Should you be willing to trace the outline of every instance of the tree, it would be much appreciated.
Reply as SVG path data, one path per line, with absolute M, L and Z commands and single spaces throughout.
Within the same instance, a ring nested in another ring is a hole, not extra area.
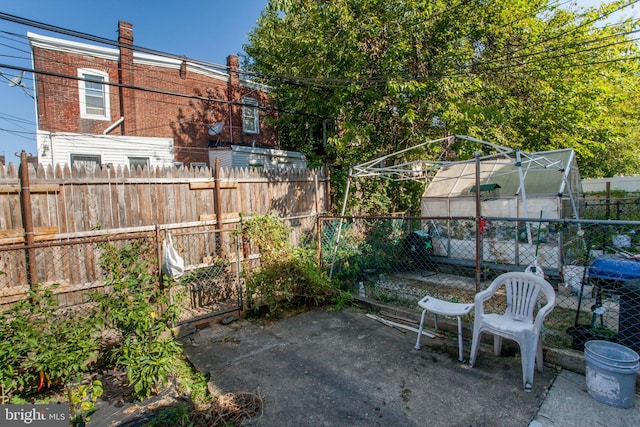
M 244 48 L 248 55 L 247 68 L 273 88 L 272 95 L 279 108 L 279 123 L 285 147 L 305 152 L 311 160 L 330 165 L 333 181 L 344 182 L 349 166 L 407 147 L 450 134 L 464 134 L 506 146 L 531 151 L 569 147 L 575 148 L 583 176 L 599 176 L 640 171 L 639 130 L 639 49 L 632 36 L 638 32 L 638 20 L 629 19 L 614 25 L 606 24 L 608 15 L 638 1 L 620 0 L 595 8 L 576 10 L 563 9 L 557 2 L 498 0 L 421 1 L 367 0 L 270 0 Z M 373 182 L 364 189 L 372 212 L 415 206 L 417 189 L 396 184 Z M 432 152 L 412 152 L 414 156 L 445 156 L 455 159 L 471 157 L 476 147 L 439 147 Z

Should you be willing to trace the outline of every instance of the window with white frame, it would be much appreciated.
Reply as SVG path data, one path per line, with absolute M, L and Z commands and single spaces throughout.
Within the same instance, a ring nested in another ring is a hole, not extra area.
M 71 153 L 70 156 L 71 166 L 74 167 L 81 168 L 83 167 L 93 171 L 95 168 L 101 164 L 101 155 L 83 154 L 75 154 Z
M 243 107 L 242 111 L 243 125 L 243 129 L 244 133 L 255 134 L 259 133 L 258 101 L 253 98 L 243 98 L 242 101 Z
M 136 169 L 139 167 L 142 169 L 148 168 L 150 163 L 150 161 L 148 157 L 128 157 L 129 165 L 130 169 Z
M 85 118 L 99 120 L 110 120 L 109 88 L 108 81 L 108 74 L 101 71 L 89 69 L 78 69 L 79 85 L 79 95 L 81 118 Z

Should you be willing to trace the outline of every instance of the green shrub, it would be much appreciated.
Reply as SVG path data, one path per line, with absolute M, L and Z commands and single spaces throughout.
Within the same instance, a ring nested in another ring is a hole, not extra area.
M 53 294 L 56 284 L 45 288 L 35 283 L 26 298 L 17 302 L 9 309 L 3 312 L 0 324 L 0 335 L 3 339 L 0 343 L 0 382 L 2 386 L 3 401 L 7 401 L 34 394 L 44 388 L 55 386 L 66 386 L 84 373 L 90 372 L 99 355 L 99 335 L 92 317 L 63 313 L 58 310 L 58 301 Z
M 289 242 L 290 229 L 285 226 L 282 220 L 272 215 L 258 215 L 243 221 L 240 231 L 244 239 L 253 243 L 260 252 L 260 268 L 251 272 L 246 281 L 246 291 L 249 308 L 255 315 L 265 309 L 267 314 L 276 315 L 285 310 L 302 306 L 321 305 L 333 298 L 337 291 L 332 285 L 326 274 L 318 267 L 313 250 L 296 249 Z
M 117 367 L 125 367 L 130 385 L 134 388 L 134 397 L 145 398 L 156 392 L 167 383 L 169 374 L 173 371 L 181 347 L 172 337 L 169 327 L 177 317 L 177 304 L 169 305 L 168 288 L 160 287 L 155 268 L 157 262 L 155 251 L 147 241 L 135 241 L 118 248 L 112 245 L 101 245 L 102 252 L 100 262 L 107 275 L 105 283 L 111 290 L 107 294 L 92 293 L 92 300 L 99 302 L 99 316 L 105 329 L 117 329 L 124 339 L 110 351 L 109 358 Z

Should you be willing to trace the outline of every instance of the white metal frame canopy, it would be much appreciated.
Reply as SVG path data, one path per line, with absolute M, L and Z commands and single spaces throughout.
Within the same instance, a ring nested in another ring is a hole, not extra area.
M 506 160 L 517 168 L 502 173 L 508 174 L 518 173 L 519 185 L 519 191 L 522 201 L 526 219 L 528 219 L 527 198 L 524 182 L 527 172 L 534 170 L 553 170 L 563 172 L 562 185 L 559 192 L 567 191 L 575 218 L 578 219 L 578 211 L 568 178 L 572 159 L 566 165 L 563 161 L 535 153 L 526 153 L 519 150 L 501 146 L 464 135 L 453 135 L 443 138 L 432 140 L 386 155 L 377 158 L 350 168 L 341 212 L 341 216 L 331 265 L 330 276 L 332 276 L 337 249 L 341 238 L 341 234 L 352 178 L 380 178 L 395 181 L 417 181 L 428 185 L 435 176 L 438 170 L 456 164 L 466 164 L 480 162 L 484 164 L 493 160 L 504 164 Z M 407 153 L 429 145 L 438 144 L 449 147 L 459 140 L 483 145 L 495 152 L 488 155 L 480 155 L 472 159 L 459 161 L 429 160 L 425 159 L 396 163 L 392 161 Z

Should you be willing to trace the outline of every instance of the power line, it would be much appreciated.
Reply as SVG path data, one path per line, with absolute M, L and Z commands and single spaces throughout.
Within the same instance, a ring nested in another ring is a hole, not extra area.
M 611 11 L 602 14 L 594 18 L 584 20 L 577 25 L 540 41 L 535 45 L 541 46 L 551 41 L 558 39 L 558 38 L 574 32 L 581 28 L 598 21 L 600 21 L 606 18 L 612 14 L 636 3 L 640 0 L 633 0 L 627 4 L 622 5 Z M 508 59 L 506 55 L 512 56 L 525 48 L 520 48 L 489 61 L 485 61 L 485 64 L 502 61 Z M 536 46 L 527 46 L 528 49 Z
M 89 40 L 109 45 L 134 49 L 138 51 L 180 60 L 187 60 L 191 63 L 225 71 L 234 71 L 244 75 L 249 75 L 274 82 L 309 87 L 331 89 L 341 85 L 357 83 L 364 84 L 383 84 L 391 80 L 387 78 L 350 79 L 346 78 L 316 78 L 277 74 L 269 75 L 247 71 L 237 70 L 224 66 L 168 53 L 139 46 L 122 44 L 116 41 L 35 21 L 0 12 L 0 19 L 6 20 L 75 37 Z M 633 4 L 640 0 L 635 0 L 630 3 L 621 6 L 617 9 L 595 18 L 591 21 L 583 22 L 580 26 L 599 20 L 616 11 Z M 435 15 L 438 16 L 467 4 L 470 1 L 461 1 L 460 3 Z M 505 57 L 482 62 L 476 62 L 473 66 L 478 66 L 501 61 Z M 544 43 L 559 37 L 559 34 L 540 42 Z M 545 9 L 552 10 L 560 6 L 555 5 Z M 531 56 L 544 53 L 544 52 L 527 54 L 526 56 Z M 506 25 L 525 19 L 522 17 Z M 575 28 L 566 31 L 565 33 L 577 30 Z M 544 8 L 539 8 L 536 13 Z M 556 50 L 563 48 L 559 46 Z
M 242 74 L 253 74 L 274 82 L 324 89 L 331 89 L 341 85 L 346 85 L 355 83 L 366 84 L 385 84 L 393 79 L 387 78 L 351 79 L 347 78 L 320 78 L 300 77 L 288 75 L 267 75 L 242 71 L 238 71 Z M 0 18 L 40 28 L 115 46 L 125 46 L 117 42 L 99 37 L 21 18 L 6 14 L 0 12 Z M 162 89 L 156 89 L 145 87 L 130 86 L 106 81 L 105 84 L 160 94 L 200 100 L 210 102 L 243 106 L 244 104 L 216 98 L 167 91 Z M 75 80 L 83 80 L 79 77 L 51 73 L 14 66 L 0 64 L 0 66 L 13 69 Z M 185 60 L 185 57 L 132 45 L 128 46 L 139 51 L 181 60 Z M 189 62 L 211 66 L 226 70 L 232 70 L 228 67 L 222 67 L 208 62 L 189 59 Z M 465 68 L 476 67 L 500 61 L 495 59 L 491 61 L 479 62 L 465 66 Z M 549 52 L 537 52 L 510 59 L 520 59 Z M 270 109 L 276 111 L 293 114 L 305 114 L 301 113 L 287 112 L 273 108 L 258 107 L 262 109 Z M 459 75 L 459 71 L 449 74 L 441 74 L 442 77 Z M 566 45 L 553 49 L 558 50 L 576 46 Z M 582 51 L 573 51 L 574 55 L 595 49 L 586 49 Z M 507 65 L 490 69 L 497 70 L 512 67 Z M 462 1 L 453 8 L 464 5 L 469 2 Z M 583 43 L 585 44 L 597 42 L 597 39 Z M 531 61 L 525 64 L 531 65 L 536 63 Z M 544 61 L 554 57 L 540 59 Z M 157 79 L 158 82 L 168 81 Z M 549 41 L 557 36 L 545 40 Z M 621 60 L 628 60 L 628 57 Z M 635 0 L 632 4 L 640 0 Z
M 220 70 L 242 72 L 241 70 L 236 69 L 205 61 L 198 60 L 157 50 L 147 48 L 131 44 L 125 44 L 120 42 L 86 33 L 68 29 L 53 25 L 20 17 L 2 12 L 0 12 L 0 20 L 4 20 L 24 25 L 49 31 L 95 42 L 120 48 L 120 47 L 127 48 L 141 52 L 165 57 L 181 61 L 186 60 L 203 66 L 220 69 Z

